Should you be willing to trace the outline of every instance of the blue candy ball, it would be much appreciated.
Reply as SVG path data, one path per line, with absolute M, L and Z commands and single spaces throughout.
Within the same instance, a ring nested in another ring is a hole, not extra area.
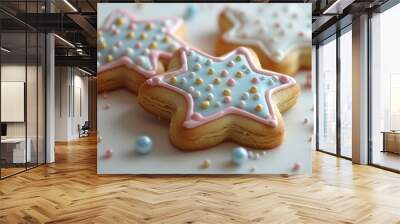
M 197 13 L 199 9 L 198 10 L 198 6 L 194 5 L 189 5 L 185 10 L 185 12 L 183 16 L 183 17 L 185 20 L 189 20 L 193 18 L 196 13 Z
M 152 149 L 152 141 L 150 137 L 146 136 L 140 136 L 136 141 L 135 148 L 135 152 L 139 154 L 144 155 L 150 153 Z
M 238 148 L 234 148 L 232 152 L 232 160 L 235 164 L 240 165 L 244 163 L 248 158 L 248 153 L 246 149 L 242 147 L 236 147 Z

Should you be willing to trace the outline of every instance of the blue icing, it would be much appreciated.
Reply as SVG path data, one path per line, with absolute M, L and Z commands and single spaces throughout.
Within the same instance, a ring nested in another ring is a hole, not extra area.
M 146 29 L 147 22 L 134 22 L 136 27 L 132 30 L 130 26 L 131 22 L 127 17 L 119 17 L 123 19 L 123 24 L 118 26 L 115 21 L 110 29 L 101 33 L 98 37 L 98 49 L 97 66 L 99 67 L 108 63 L 107 59 L 111 54 L 112 60 L 110 62 L 114 61 L 124 56 L 128 56 L 136 64 L 146 70 L 154 70 L 153 66 L 150 61 L 149 54 L 152 50 L 150 45 L 154 42 L 157 46 L 153 49 L 166 52 L 173 52 L 179 45 L 179 43 L 165 34 L 169 27 L 165 21 L 150 22 L 151 26 L 151 29 Z M 128 37 L 129 32 L 135 33 L 133 38 Z M 141 39 L 140 37 L 144 33 L 148 36 L 144 39 Z M 117 41 L 121 41 L 121 47 L 116 47 Z M 113 34 L 112 29 L 118 30 L 118 34 Z M 140 48 L 134 48 L 139 42 L 141 46 Z M 169 41 L 163 41 L 163 38 L 167 38 Z M 105 48 L 100 47 L 105 44 Z
M 242 100 L 245 104 L 241 109 L 245 110 L 262 118 L 266 118 L 271 115 L 266 101 L 265 94 L 267 91 L 283 84 L 277 76 L 270 76 L 252 71 L 250 66 L 243 54 L 234 54 L 222 62 L 212 61 L 206 56 L 202 55 L 192 50 L 187 56 L 187 61 L 188 71 L 165 81 L 191 94 L 194 101 L 194 112 L 197 112 L 204 116 L 209 116 L 218 112 L 230 106 L 234 106 L 239 108 Z M 224 90 L 230 93 L 231 103 L 224 103 Z M 234 86 L 228 86 L 228 79 L 234 79 L 236 83 Z M 221 72 L 226 69 L 229 74 L 225 77 L 221 77 Z M 256 93 L 251 93 L 250 88 L 254 85 L 257 89 Z M 213 84 L 213 80 L 217 78 L 221 79 L 219 84 Z M 239 70 L 242 76 L 241 79 L 235 76 Z M 258 84 L 251 83 L 254 78 L 258 78 Z M 195 84 L 198 77 L 202 80 L 201 84 Z M 228 66 L 229 61 L 233 61 L 235 64 L 231 67 Z M 261 105 L 261 110 L 257 111 L 256 108 L 257 105 Z M 210 69 L 214 72 L 210 76 L 208 73 Z M 207 100 L 209 105 L 201 105 Z M 238 55 L 240 56 L 240 61 L 235 60 Z M 173 78 L 177 80 L 172 81 Z

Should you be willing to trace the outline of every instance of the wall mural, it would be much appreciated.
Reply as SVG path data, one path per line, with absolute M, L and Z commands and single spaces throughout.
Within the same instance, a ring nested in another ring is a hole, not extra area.
M 311 4 L 114 4 L 98 4 L 98 50 L 97 54 L 98 108 L 98 174 L 296 174 L 311 173 L 311 153 L 313 138 L 313 121 L 314 113 L 311 70 Z

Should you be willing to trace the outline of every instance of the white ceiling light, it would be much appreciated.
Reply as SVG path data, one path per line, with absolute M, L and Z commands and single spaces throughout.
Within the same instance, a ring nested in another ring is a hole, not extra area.
M 342 14 L 344 9 L 354 2 L 354 0 L 337 0 L 327 8 L 322 14 Z
M 74 45 L 65 39 L 60 36 L 56 34 L 53 35 L 63 42 L 69 46 L 73 48 L 75 48 L 75 45 Z
M 10 53 L 12 51 L 6 48 L 2 47 L 1 46 L 0 50 L 6 52 L 6 53 Z
M 78 71 L 79 70 L 84 73 L 88 75 L 93 75 L 91 73 L 78 67 Z
M 69 2 L 67 1 L 69 0 L 63 0 L 65 4 L 69 6 L 69 8 L 71 8 L 74 12 L 78 12 L 78 10 Z

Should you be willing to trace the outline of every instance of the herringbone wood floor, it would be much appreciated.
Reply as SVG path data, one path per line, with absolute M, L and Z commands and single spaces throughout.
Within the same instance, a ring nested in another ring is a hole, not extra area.
M 96 145 L 93 137 L 81 141 L 57 146 L 57 163 L 40 167 L 7 179 L 0 181 L 0 223 L 173 223 L 211 223 L 215 224 L 226 223 L 383 223 L 400 223 L 400 175 L 367 166 L 352 165 L 349 161 L 337 158 L 321 153 L 314 153 L 314 172 L 312 176 L 297 176 L 288 178 L 277 176 L 131 176 L 127 175 L 109 176 L 97 176 L 96 171 Z

